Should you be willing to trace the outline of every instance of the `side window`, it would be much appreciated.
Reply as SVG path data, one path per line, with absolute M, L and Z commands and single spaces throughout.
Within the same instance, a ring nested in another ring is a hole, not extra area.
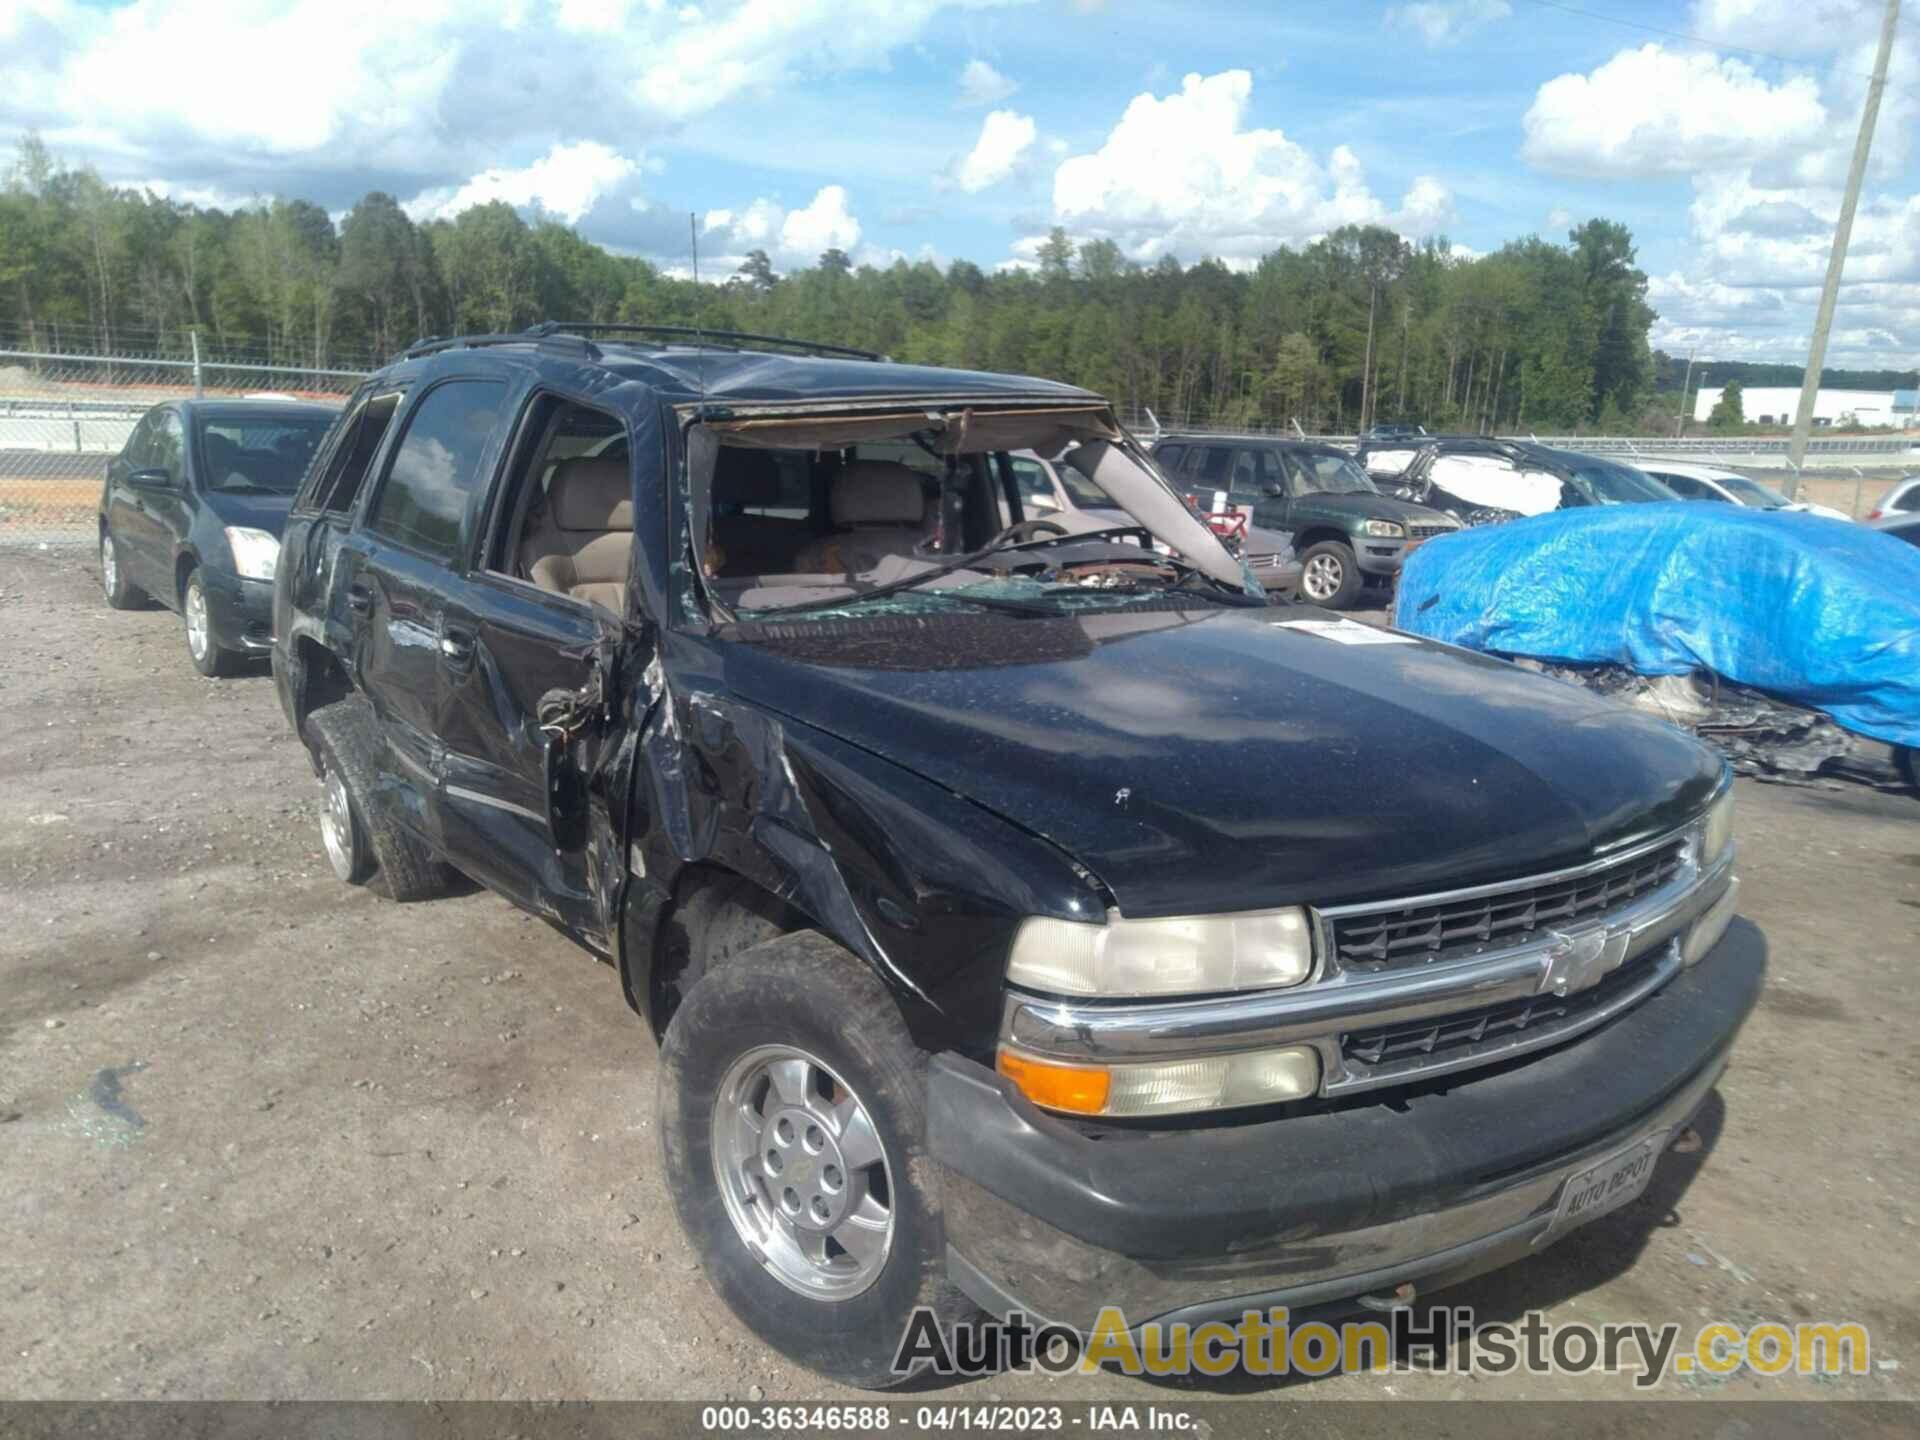
M 471 497 L 482 484 L 481 463 L 504 402 L 504 384 L 489 380 L 452 380 L 429 391 L 414 408 L 391 462 L 367 523 L 369 529 L 407 547 L 447 562 L 462 554 L 470 537 Z
M 129 470 L 146 469 L 146 457 L 149 451 L 154 414 L 150 412 L 136 423 L 120 456 Z
M 1920 485 L 1913 485 L 1908 487 L 1904 493 L 1896 499 L 1892 508 L 1903 513 L 1920 512 Z
M 1226 488 L 1234 452 L 1231 448 L 1220 446 L 1196 447 L 1197 465 L 1188 467 L 1194 470 L 1199 481 L 1215 488 Z
M 1023 507 L 1028 510 L 1054 511 L 1060 509 L 1051 481 L 1043 466 L 1032 460 L 1014 457 L 1010 462 Z
M 159 413 L 153 417 L 149 435 L 148 454 L 142 463 L 144 468 L 165 469 L 177 484 L 184 472 L 184 431 L 178 412 L 167 410 Z
M 1250 449 L 1235 450 L 1230 480 L 1229 489 L 1232 500 L 1237 503 L 1251 503 L 1261 498 L 1258 477 L 1256 452 Z
M 351 510 L 393 417 L 401 396 L 396 392 L 374 396 L 363 402 L 343 424 L 343 431 L 315 487 L 310 503 L 322 511 L 343 514 Z
M 1189 447 L 1183 444 L 1168 444 L 1160 447 L 1153 455 L 1154 460 L 1163 473 L 1170 476 L 1178 472 Z
M 1270 450 L 1255 451 L 1258 462 L 1258 489 L 1262 498 L 1277 494 L 1285 495 L 1288 489 L 1281 456 L 1278 452 Z

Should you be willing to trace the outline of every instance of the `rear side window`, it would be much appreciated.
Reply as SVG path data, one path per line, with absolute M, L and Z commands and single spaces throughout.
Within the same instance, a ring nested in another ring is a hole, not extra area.
M 1233 452 L 1230 448 L 1209 446 L 1196 448 L 1197 464 L 1190 464 L 1188 468 L 1201 481 L 1219 488 L 1226 488 Z
M 369 397 L 344 422 L 343 433 L 333 450 L 311 498 L 313 507 L 323 511 L 343 514 L 351 511 L 401 397 L 396 392 Z
M 1896 499 L 1892 508 L 1903 513 L 1920 511 L 1920 484 L 1910 487 Z
M 1183 444 L 1168 444 L 1162 446 L 1155 452 L 1153 457 L 1161 470 L 1166 474 L 1171 475 L 1179 469 L 1188 447 Z
M 491 380 L 454 380 L 428 391 L 413 411 L 374 504 L 367 528 L 411 549 L 449 562 L 464 551 L 470 536 L 471 497 L 482 484 L 481 463 L 503 405 L 505 386 Z

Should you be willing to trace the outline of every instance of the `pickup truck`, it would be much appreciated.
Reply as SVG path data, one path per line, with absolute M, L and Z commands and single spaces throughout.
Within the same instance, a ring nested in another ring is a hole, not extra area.
M 1764 941 L 1738 919 L 1730 781 L 1712 753 L 1668 726 L 1501 662 L 1268 598 L 1094 393 L 1040 379 L 907 366 L 825 345 L 656 327 L 547 324 L 528 332 L 424 342 L 364 383 L 322 445 L 285 528 L 274 596 L 275 685 L 322 790 L 321 839 L 340 879 L 425 901 L 455 868 L 553 925 L 615 970 L 625 999 L 657 1039 L 661 1172 L 705 1274 L 744 1325 L 799 1363 L 854 1385 L 891 1386 L 908 1326 L 960 1326 L 983 1309 L 1085 1328 L 1110 1304 L 1135 1323 L 1267 1309 L 1385 1305 L 1534 1251 L 1638 1192 L 1714 1086 L 1763 978 Z M 1024 449 L 1071 466 L 1124 511 L 1122 524 L 1076 535 L 1025 511 L 1010 457 Z

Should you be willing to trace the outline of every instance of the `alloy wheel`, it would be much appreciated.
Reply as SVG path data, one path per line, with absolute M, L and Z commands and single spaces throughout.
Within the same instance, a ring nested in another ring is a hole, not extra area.
M 197 660 L 205 660 L 210 640 L 208 616 L 204 591 L 197 581 L 190 580 L 186 589 L 184 604 L 188 643 L 192 656 Z
M 336 768 L 328 764 L 322 779 L 324 802 L 321 814 L 322 843 L 338 879 L 351 882 L 355 870 L 355 845 L 349 795 L 343 778 Z
M 100 543 L 100 559 L 103 589 L 108 597 L 112 597 L 117 591 L 117 559 L 113 540 L 110 535 L 103 534 Z
M 1327 600 L 1337 593 L 1345 579 L 1341 562 L 1332 555 L 1323 553 L 1310 558 L 1303 569 L 1302 587 L 1310 598 L 1320 601 Z
M 742 1242 L 768 1273 L 790 1289 L 816 1300 L 842 1301 L 862 1293 L 877 1280 L 891 1248 L 894 1233 L 893 1184 L 885 1151 L 867 1108 L 849 1086 L 818 1058 L 792 1046 L 759 1046 L 734 1061 L 719 1087 L 713 1111 L 712 1156 L 724 1207 Z

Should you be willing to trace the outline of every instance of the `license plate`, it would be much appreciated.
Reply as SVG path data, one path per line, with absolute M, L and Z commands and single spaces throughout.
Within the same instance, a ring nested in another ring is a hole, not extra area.
M 1552 1223 L 1537 1243 L 1545 1245 L 1575 1228 L 1630 1203 L 1646 1189 L 1668 1136 L 1666 1131 L 1645 1138 L 1622 1151 L 1572 1175 L 1563 1183 L 1560 1200 Z

